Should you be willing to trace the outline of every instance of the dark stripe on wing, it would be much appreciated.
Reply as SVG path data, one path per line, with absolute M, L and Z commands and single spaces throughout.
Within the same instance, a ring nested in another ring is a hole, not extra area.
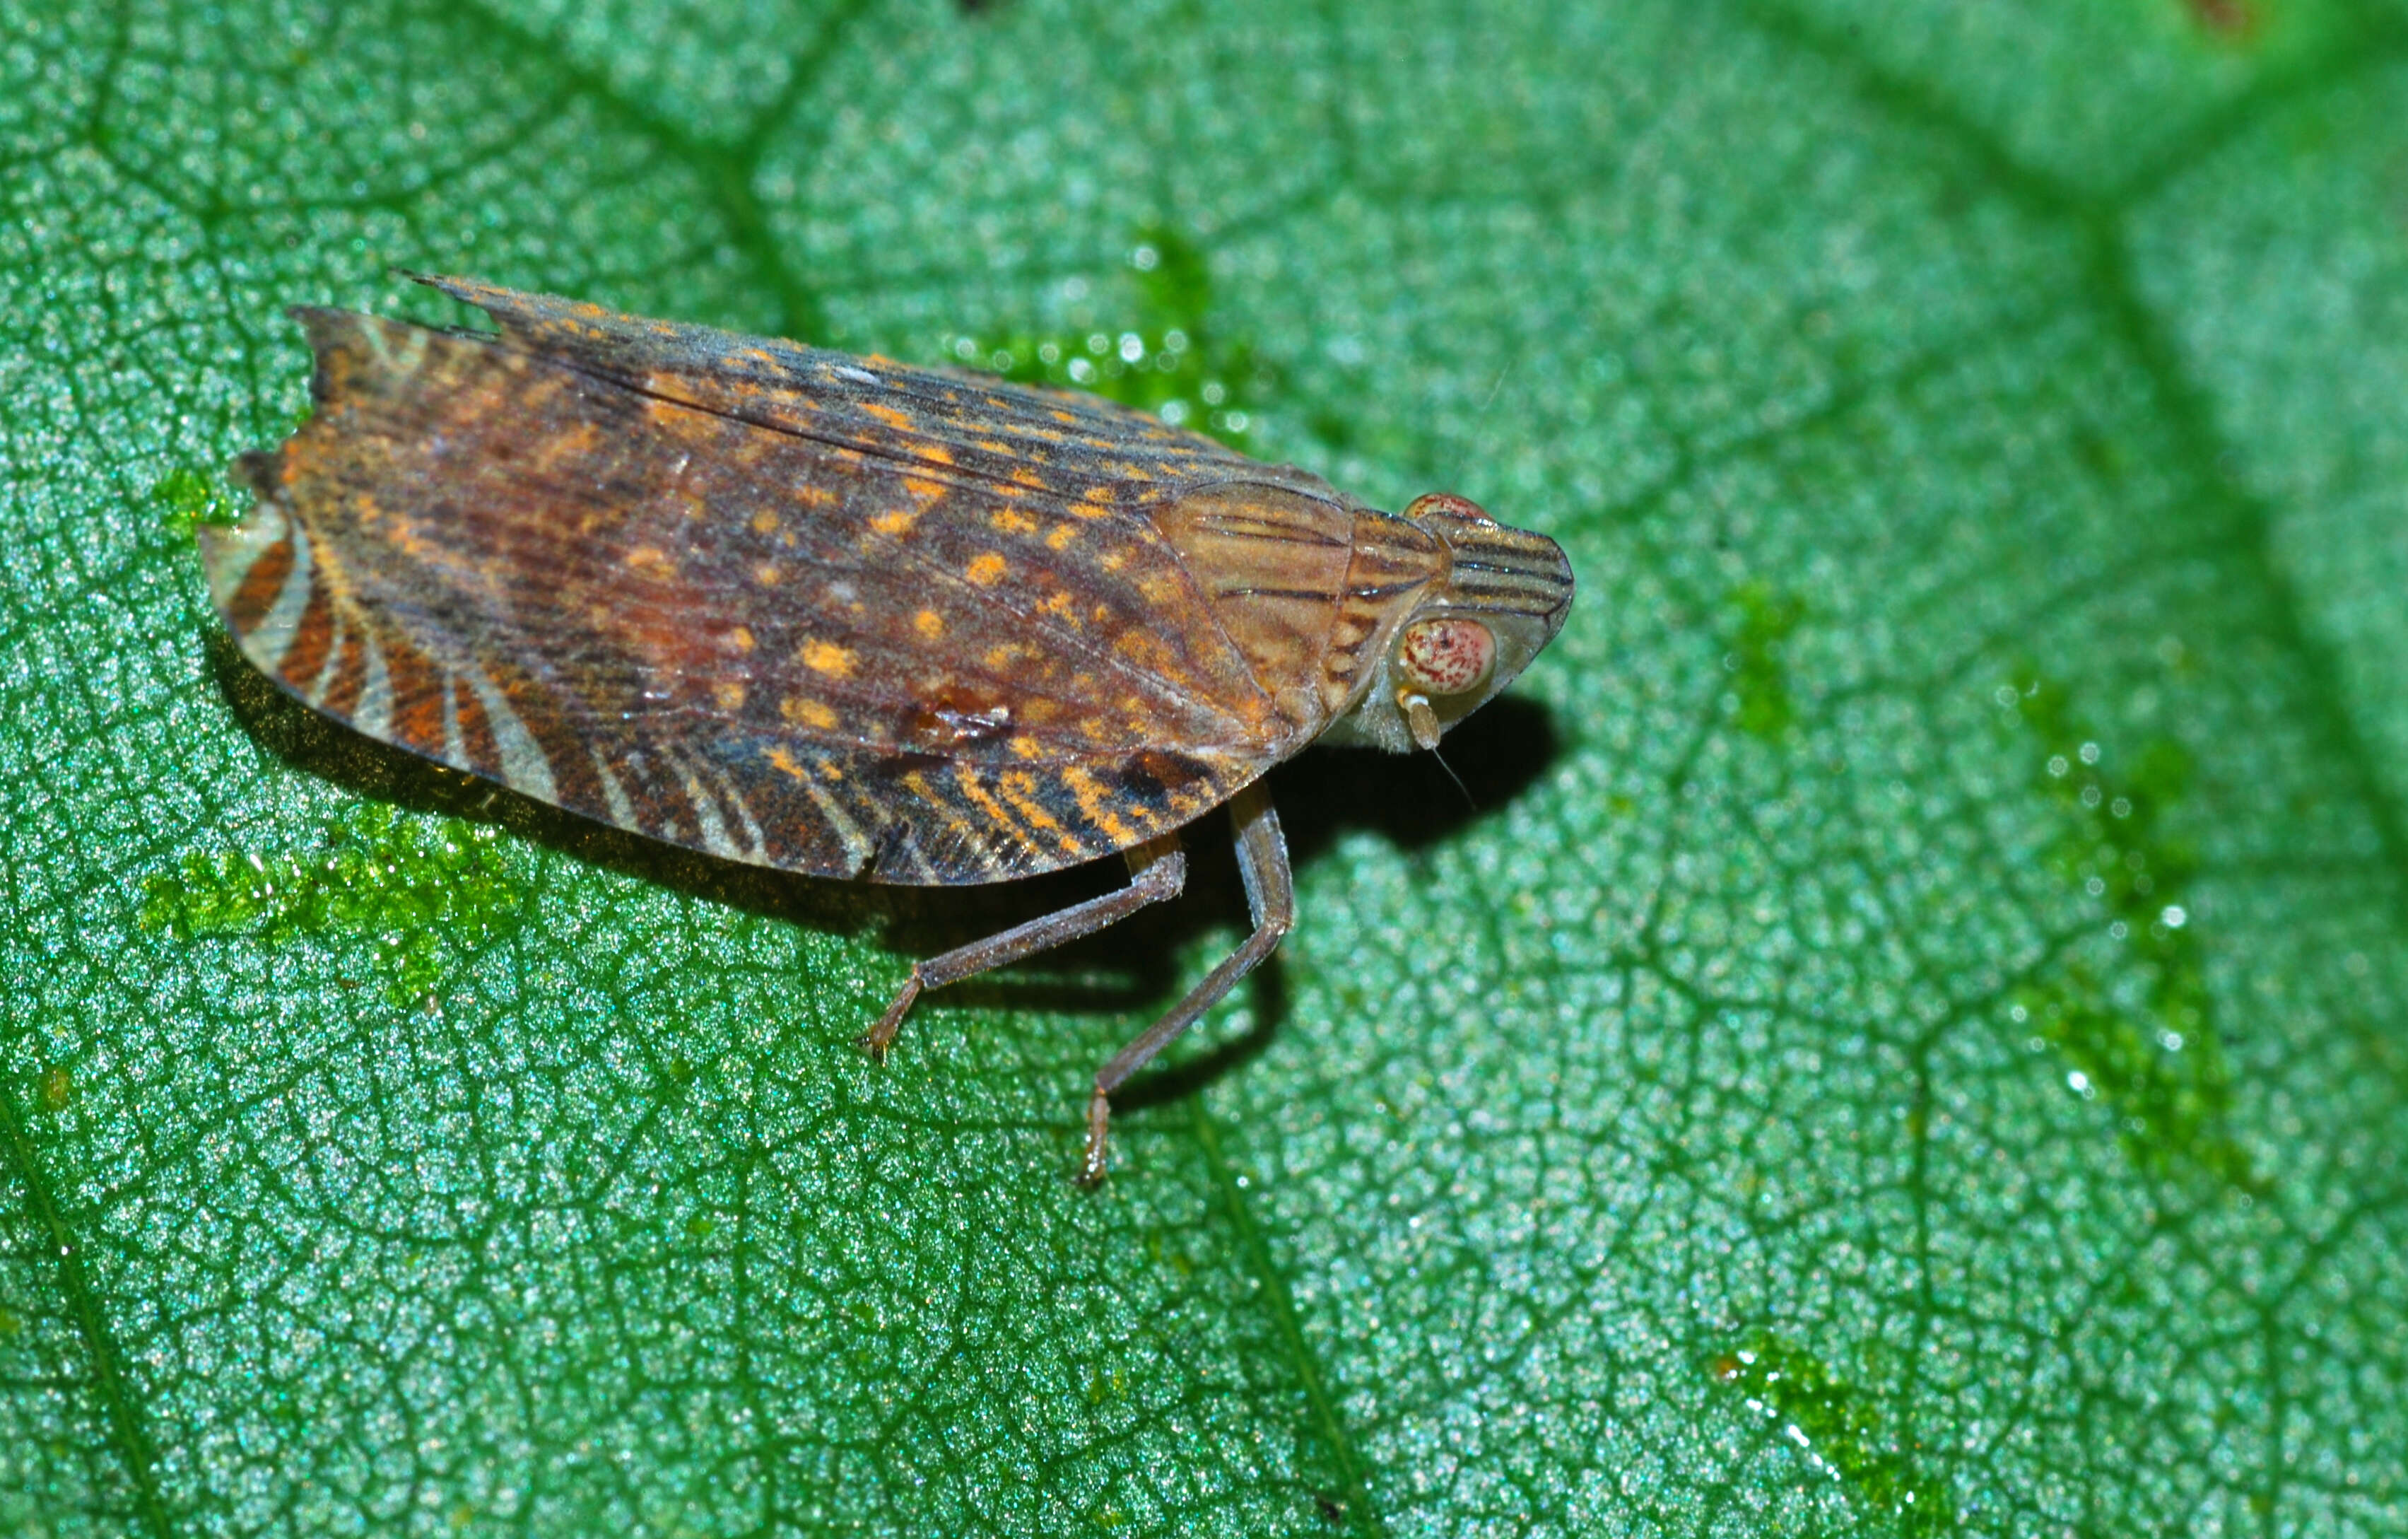
M 272 610 L 296 558 L 294 540 L 289 535 L 262 551 L 244 574 L 223 611 L 225 622 L 239 638 L 254 631 Z
M 1199 530 L 1230 538 L 1257 539 L 1279 543 L 1343 548 L 1348 542 L 1318 527 L 1277 521 L 1267 517 L 1223 514 L 1209 514 L 1196 521 Z
M 358 708 L 365 689 L 366 675 L 366 649 L 357 623 L 346 628 L 331 679 L 318 703 L 320 709 L 336 717 L 348 720 Z
M 1240 584 L 1218 587 L 1214 591 L 1215 597 L 1254 597 L 1299 600 L 1318 604 L 1328 604 L 1332 597 L 1326 589 L 1282 587 Z

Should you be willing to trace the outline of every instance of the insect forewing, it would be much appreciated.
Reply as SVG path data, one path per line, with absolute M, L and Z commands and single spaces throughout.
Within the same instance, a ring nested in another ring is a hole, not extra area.
M 327 311 L 303 312 L 319 357 L 316 413 L 280 452 L 250 462 L 262 501 L 246 524 L 204 538 L 217 603 L 250 657 L 307 702 L 386 741 L 615 825 L 737 859 L 826 874 L 928 884 L 996 880 L 1054 869 L 1130 846 L 1200 815 L 1297 745 L 1297 735 L 1149 513 L 1232 461 L 1134 414 L 837 354 L 604 315 L 477 288 L 508 323 L 500 340 Z

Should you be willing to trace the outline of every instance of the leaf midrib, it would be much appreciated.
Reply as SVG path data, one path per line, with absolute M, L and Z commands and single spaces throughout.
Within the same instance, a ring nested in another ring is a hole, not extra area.
M 154 1451 L 135 1396 L 127 1384 L 120 1349 L 83 1262 L 82 1249 L 57 1200 L 12 1087 L 0 1086 L 0 1144 L 25 1194 L 26 1203 L 54 1250 L 51 1258 L 77 1336 L 91 1359 L 93 1387 L 107 1417 L 110 1436 L 133 1491 L 133 1509 L 145 1532 L 158 1539 L 168 1539 L 174 1531 L 158 1489 Z
M 1260 1282 L 1263 1306 L 1289 1355 L 1314 1419 L 1343 1483 L 1350 1527 L 1367 1539 L 1381 1539 L 1387 1532 L 1375 1508 L 1345 1420 L 1332 1396 L 1317 1354 L 1313 1351 L 1282 1269 L 1274 1261 L 1265 1236 L 1255 1222 L 1238 1172 L 1226 1158 L 1219 1130 L 1204 1095 L 1191 1097 L 1190 1124 L 1241 1253 Z

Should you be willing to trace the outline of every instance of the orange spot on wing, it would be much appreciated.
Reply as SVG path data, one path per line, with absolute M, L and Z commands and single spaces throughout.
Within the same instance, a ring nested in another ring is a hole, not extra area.
M 914 622 L 915 627 L 922 636 L 933 640 L 942 636 L 945 626 L 940 616 L 933 610 L 923 609 L 915 615 Z
M 1112 638 L 1112 645 L 1115 650 L 1143 664 L 1156 666 L 1167 663 L 1169 657 L 1168 648 L 1162 639 L 1150 630 L 1133 626 Z M 1133 709 L 1140 703 L 1133 699 L 1129 703 Z
M 853 670 L 856 659 L 854 652 L 835 643 L 822 640 L 812 640 L 805 642 L 796 656 L 807 667 L 828 677 L 842 678 L 850 676 Z
M 564 463 L 589 455 L 601 442 L 601 433 L 593 424 L 585 423 L 538 439 L 529 460 L 533 467 L 538 471 L 552 471 Z
M 767 750 L 767 756 L 773 768 L 793 778 L 799 780 L 808 780 L 808 773 L 787 750 L 781 746 L 773 746 Z
M 911 433 L 916 431 L 916 423 L 909 413 L 879 403 L 867 401 L 857 403 L 862 410 L 899 433 Z
M 790 721 L 811 727 L 823 729 L 834 728 L 837 720 L 835 712 L 823 702 L 797 696 L 788 696 L 781 703 L 781 714 Z
M 965 575 L 970 583 L 982 586 L 991 585 L 1000 580 L 1007 570 L 1007 563 L 999 554 L 989 552 L 975 557 L 965 569 Z

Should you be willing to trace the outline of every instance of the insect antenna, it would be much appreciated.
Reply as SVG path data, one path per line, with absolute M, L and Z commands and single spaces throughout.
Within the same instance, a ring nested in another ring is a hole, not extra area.
M 1433 758 L 1455 784 L 1465 799 L 1468 809 L 1476 814 L 1481 809 L 1468 787 L 1437 749 L 1433 747 L 1429 751 Z
M 1497 397 L 1512 370 L 1512 366 L 1509 363 L 1507 367 L 1501 370 L 1487 395 L 1475 413 L 1475 418 L 1485 413 Z

